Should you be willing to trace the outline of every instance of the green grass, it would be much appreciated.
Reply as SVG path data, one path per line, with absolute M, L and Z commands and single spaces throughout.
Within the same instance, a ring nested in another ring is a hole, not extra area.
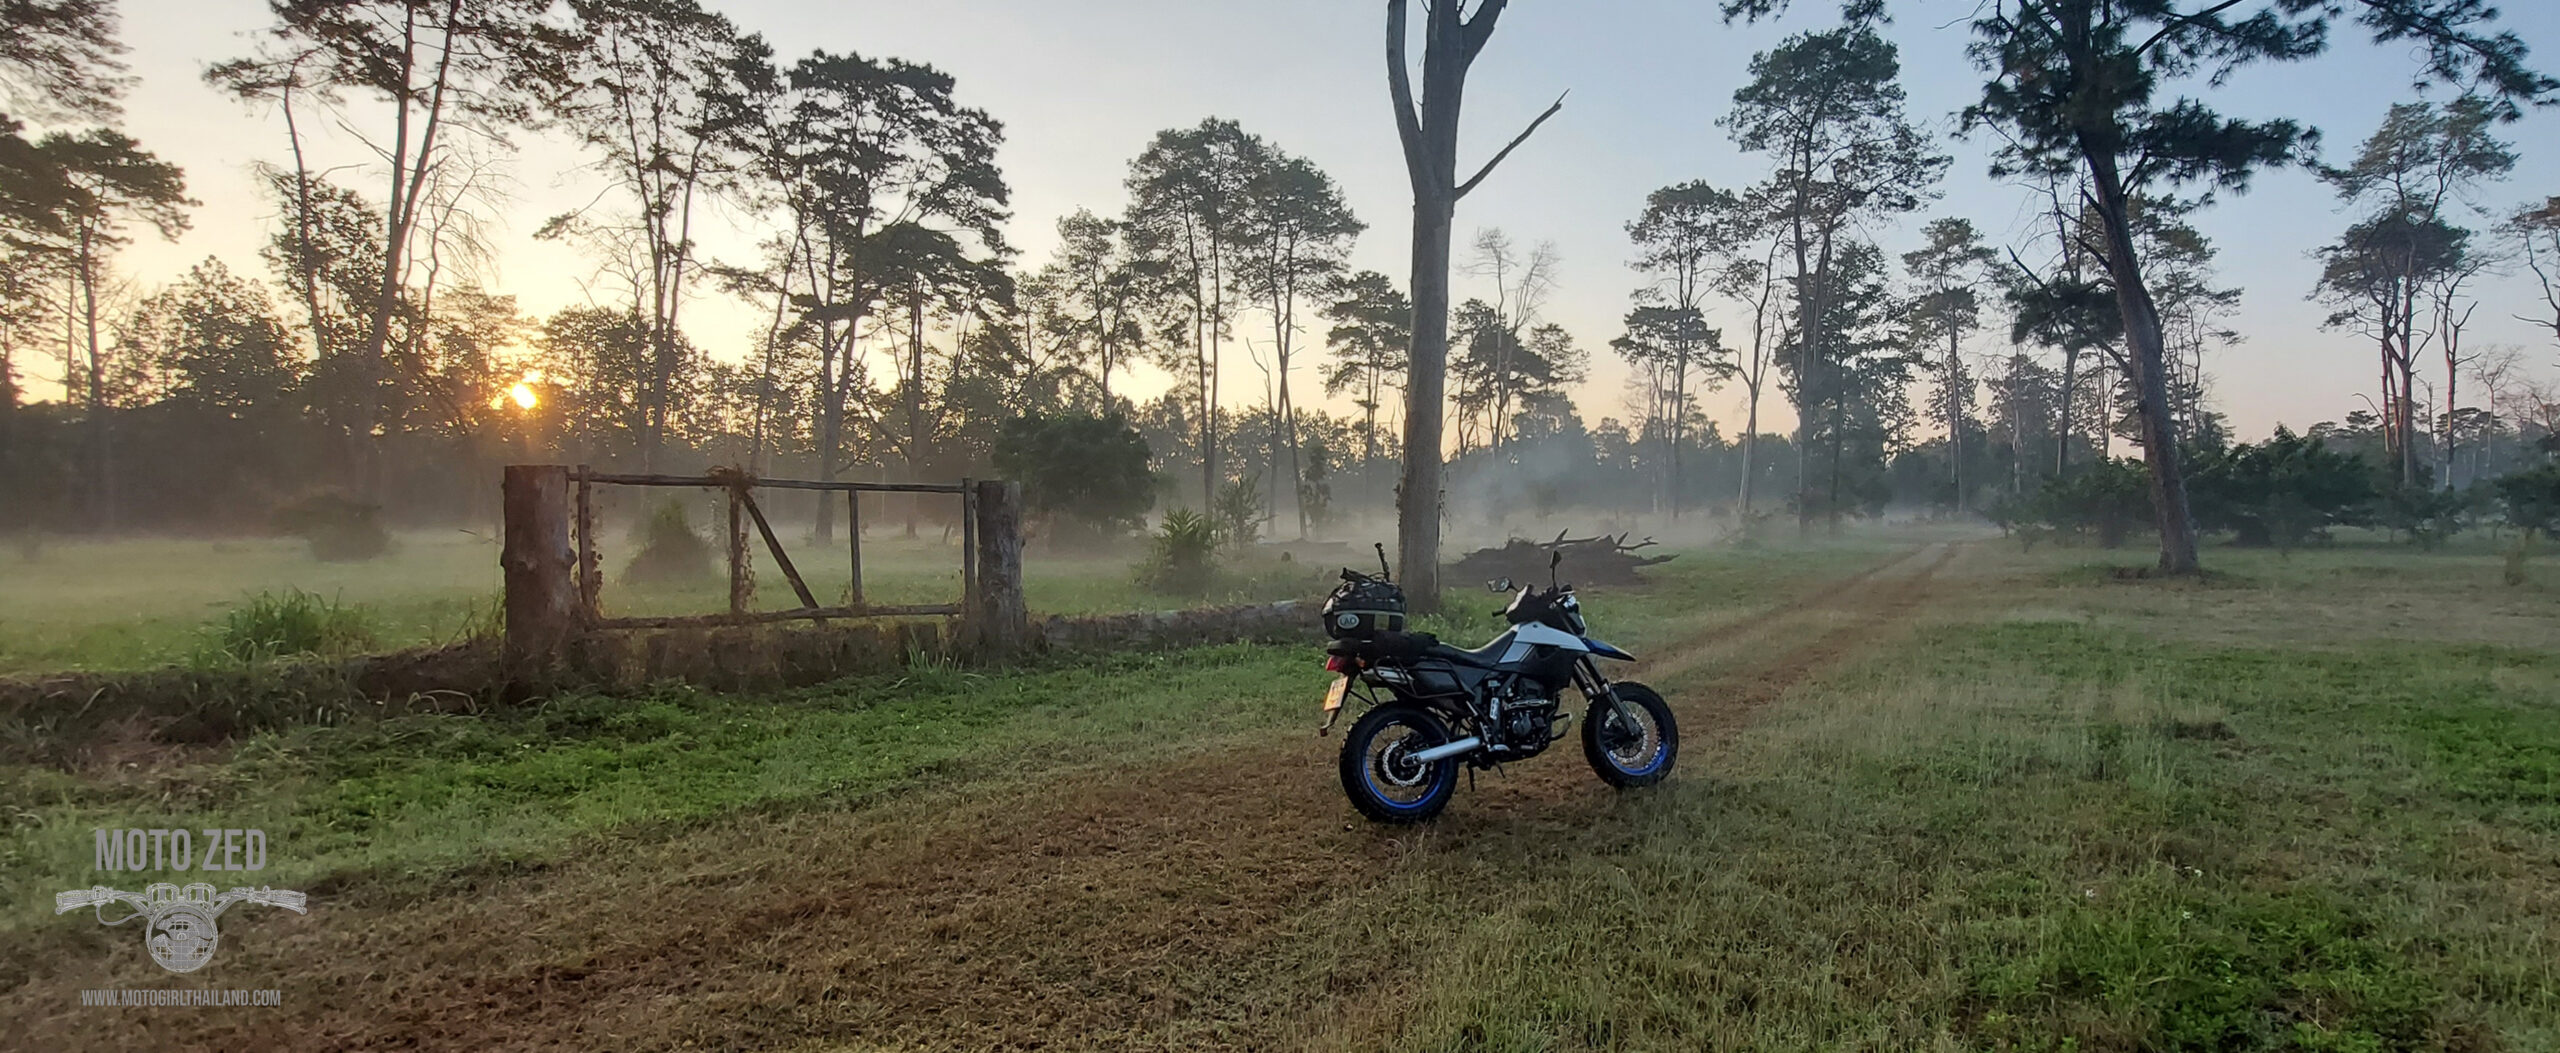
M 579 838 L 704 821 L 743 810 L 810 807 L 956 779 L 982 780 L 1148 750 L 1204 748 L 1239 737 L 1313 728 L 1324 675 L 1313 646 L 1229 646 L 1145 654 L 996 674 L 924 664 L 903 675 L 861 678 L 785 695 L 744 698 L 675 689 L 644 700 L 574 697 L 489 716 L 420 716 L 342 726 L 307 726 L 251 739 L 223 758 L 144 774 L 73 775 L 28 765 L 0 769 L 0 814 L 15 816 L 0 844 L 1 897 L 89 877 L 89 828 L 236 825 L 256 816 L 274 843 L 295 846 L 264 879 L 287 887 L 414 886 L 477 867 L 536 864 L 557 857 Z M 1696 569 L 1640 594 L 1595 589 L 1587 603 L 1595 621 L 1631 647 L 1669 638 L 1687 618 L 1726 610 L 1747 590 L 1783 594 L 1793 580 L 1838 573 L 1890 545 L 1799 552 L 1786 557 L 1692 556 Z M 1469 645 L 1497 630 L 1494 596 L 1460 594 L 1456 611 L 1425 623 Z
M 363 610 L 383 648 L 452 644 L 491 624 L 501 584 L 496 543 L 459 530 L 401 535 L 391 556 L 364 563 L 322 563 L 298 540 L 133 540 L 49 543 L 35 561 L 0 553 L 0 676 L 72 671 L 130 670 L 183 662 L 200 653 L 222 622 L 255 605 L 260 595 L 300 591 Z M 1079 614 L 1322 596 L 1332 569 L 1264 560 L 1229 569 L 1206 598 L 1183 598 L 1152 593 L 1135 584 L 1134 556 L 1061 559 L 1035 553 L 1026 559 L 1026 597 L 1034 614 Z M 960 546 L 930 532 L 910 541 L 885 526 L 864 541 L 866 600 L 884 604 L 956 603 L 961 595 Z M 618 535 L 606 545 L 604 607 L 613 615 L 709 613 L 728 609 L 726 577 L 692 586 L 625 586 L 618 577 L 628 554 Z M 788 550 L 822 604 L 845 596 L 850 563 L 838 547 L 787 539 Z M 798 605 L 790 586 L 760 545 L 755 552 L 756 608 L 784 609 Z
M 273 843 L 294 846 L 262 880 L 285 887 L 412 886 L 473 867 L 536 864 L 556 857 L 578 838 L 641 826 L 681 825 L 736 811 L 849 801 L 959 772 L 983 777 L 1027 763 L 1052 764 L 1171 734 L 1190 742 L 1306 718 L 1310 662 L 1275 648 L 1222 647 L 998 676 L 938 667 L 843 683 L 793 696 L 744 699 L 675 690 L 644 700 L 568 697 L 525 712 L 479 717 L 411 717 L 352 727 L 304 727 L 246 742 L 226 761 L 165 772 L 147 780 L 105 783 L 26 766 L 9 771 L 0 804 L 17 817 L 0 849 L 9 894 L 33 904 L 38 886 L 89 879 L 86 831 L 97 825 L 159 827 L 262 823 Z M 1256 687 L 1288 681 L 1295 691 Z
M 2141 563 L 2144 555 L 1992 545 L 1965 551 L 1912 622 L 1860 631 L 1853 657 L 1797 684 L 1742 725 L 1697 727 L 1674 780 L 1645 793 L 1495 807 L 1464 793 L 1442 827 L 1380 835 L 1374 850 L 1394 861 L 1277 924 L 1251 955 L 1166 996 L 1250 1018 L 1259 1036 L 1321 1048 L 2008 1051 L 2536 1051 L 2560 1048 L 2560 613 L 2546 589 L 2502 586 L 2492 554 L 2348 545 L 2291 554 L 2210 551 L 2213 583 L 2122 581 L 2097 566 Z M 297 728 L 184 764 L 76 774 L 25 766 L 0 771 L 0 874 L 12 932 L 38 923 L 43 891 L 86 883 L 90 826 L 263 825 L 281 849 L 267 881 L 356 897 L 413 895 L 633 839 L 666 839 L 751 814 L 862 805 L 933 786 L 965 794 L 1020 795 L 1071 771 L 1102 772 L 1307 730 L 1322 681 L 1311 648 L 1228 646 L 989 675 L 932 666 L 773 698 L 671 692 L 640 700 L 564 699 L 530 711 Z M 1644 653 L 1766 609 L 1909 548 L 1911 534 L 1683 555 L 1642 592 L 1592 591 L 1585 601 L 1599 635 Z M 1721 683 L 1851 615 L 1819 604 L 1656 685 L 1700 713 Z M 1494 596 L 1463 591 L 1427 628 L 1469 645 L 1491 632 Z M 1568 748 L 1535 764 L 1580 766 Z
M 1625 828 L 1576 838 L 1528 865 L 1454 847 L 1417 865 L 1409 879 L 1323 927 L 1434 963 L 1389 1047 L 1442 1049 L 2311 1050 L 2560 1049 L 2560 871 L 2560 651 L 2454 643 L 2332 640 L 2317 648 L 2147 637 L 2108 623 L 2029 616 L 2051 597 L 2014 593 L 1796 694 L 1725 748 L 1683 759 L 1691 775 L 1630 809 Z M 2432 565 L 2413 558 L 2388 567 L 2418 597 Z M 2203 607 L 2220 593 L 2188 591 L 2181 601 Z
M 0 675 L 61 671 L 130 669 L 180 662 L 198 650 L 208 627 L 262 594 L 296 589 L 366 609 L 385 646 L 452 642 L 486 621 L 500 582 L 496 546 L 461 533 L 405 535 L 392 556 L 373 562 L 332 564 L 315 561 L 300 540 L 141 540 L 49 543 L 36 561 L 0 554 Z

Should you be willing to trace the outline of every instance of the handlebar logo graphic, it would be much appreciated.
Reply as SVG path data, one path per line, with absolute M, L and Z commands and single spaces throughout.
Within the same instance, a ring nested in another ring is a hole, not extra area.
M 154 961 L 172 973 L 192 973 L 210 962 L 219 944 L 218 917 L 236 903 L 254 903 L 308 914 L 305 892 L 238 886 L 218 892 L 212 883 L 154 882 L 136 894 L 101 885 L 57 893 L 55 903 L 57 915 L 85 908 L 94 909 L 100 922 L 115 927 L 143 919 L 145 947 Z M 97 830 L 97 869 L 112 872 L 150 870 L 261 870 L 266 863 L 266 840 L 263 830 L 207 829 L 205 851 L 197 854 L 194 836 L 187 829 Z M 132 912 L 111 919 L 106 915 L 108 905 L 122 905 Z
M 153 883 L 139 895 L 101 886 L 56 894 L 56 914 L 94 906 L 102 923 L 113 926 L 126 924 L 138 918 L 146 919 L 145 944 L 153 960 L 173 973 L 190 973 L 209 963 L 219 943 L 218 916 L 231 906 L 245 901 L 307 913 L 305 894 L 297 891 L 239 887 L 218 894 L 210 883 L 193 883 L 181 888 L 171 883 Z M 110 921 L 103 909 L 114 902 L 131 906 L 135 912 Z

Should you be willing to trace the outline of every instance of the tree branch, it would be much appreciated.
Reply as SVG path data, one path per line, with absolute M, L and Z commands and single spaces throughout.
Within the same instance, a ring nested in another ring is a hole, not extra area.
M 1502 12 L 1507 5 L 1508 0 L 1483 0 L 1476 14 L 1464 22 L 1463 45 L 1461 67 L 1470 65 L 1488 41 Z M 1460 0 L 1435 0 L 1439 2 L 1456 3 Z
M 1389 87 L 1399 136 L 1411 180 L 1420 191 L 1426 166 L 1421 162 L 1422 135 L 1410 81 L 1410 72 L 1406 57 L 1408 29 L 1408 0 L 1387 0 L 1387 56 Z
M 1566 92 L 1562 94 L 1518 135 L 1495 155 L 1472 177 L 1457 187 L 1452 199 L 1463 198 L 1487 177 L 1506 158 L 1544 123 L 1562 109 Z
M 2244 0 L 2224 0 L 2210 8 L 2187 15 L 2175 16 L 2165 22 L 2161 28 L 2135 50 L 2134 54 L 2138 56 L 2148 53 L 2150 49 L 2165 40 L 2177 29 L 2218 15 L 2222 12 L 2240 4 Z

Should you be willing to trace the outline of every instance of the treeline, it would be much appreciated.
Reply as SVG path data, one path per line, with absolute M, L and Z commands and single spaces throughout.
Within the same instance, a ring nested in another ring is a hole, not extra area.
M 206 84 L 272 116 L 278 136 L 264 179 L 277 220 L 256 260 L 207 260 L 165 288 L 138 289 L 114 269 L 118 248 L 187 226 L 186 174 L 113 128 L 123 79 L 111 7 L 96 0 L 45 0 L 0 8 L 13 44 L 0 58 L 0 529 L 257 529 L 315 497 L 409 522 L 486 517 L 497 464 L 541 459 L 670 472 L 728 463 L 776 477 L 931 479 L 1035 468 L 1051 516 L 1125 530 L 1150 509 L 1192 508 L 1245 535 L 1305 536 L 1346 513 L 1394 508 L 1416 307 L 1392 278 L 1346 265 L 1365 226 L 1321 167 L 1228 120 L 1161 131 L 1128 161 L 1124 208 L 1061 217 L 1051 256 L 1027 261 L 1005 240 L 1011 189 L 995 160 L 1005 129 L 932 65 L 823 49 L 792 58 L 692 0 L 280 3 L 253 53 L 212 67 Z M 1838 27 L 1795 34 L 1758 56 L 1718 125 L 1767 172 L 1748 186 L 1677 183 L 1629 205 L 1635 287 L 1617 333 L 1576 335 L 1545 316 L 1562 264 L 1552 247 L 1485 228 L 1456 255 L 1465 295 L 1447 299 L 1448 500 L 1484 518 L 1581 506 L 1642 514 L 1792 514 L 1799 531 L 1892 508 L 2002 515 L 2127 453 L 2175 475 L 2175 450 L 2235 449 L 2210 399 L 2209 356 L 2239 339 L 2227 324 L 2241 293 L 2215 280 L 2213 243 L 2183 219 L 2207 199 L 2176 188 L 2224 185 L 2309 148 L 2298 127 L 2227 127 L 2248 156 L 2221 156 L 2198 124 L 2144 124 L 2160 168 L 2097 166 L 2068 128 L 1996 78 L 1964 125 L 2009 130 L 2002 170 L 2042 186 L 2051 206 L 2036 238 L 1996 247 L 1961 217 L 1926 219 L 1917 249 L 1891 254 L 1874 236 L 1922 217 L 1949 163 L 1906 110 L 1896 49 L 1858 4 Z M 2511 104 L 2475 101 L 2399 107 L 2348 167 L 2322 171 L 2360 218 L 2325 254 L 2319 294 L 2383 349 L 2381 402 L 2311 433 L 2391 468 L 2390 491 L 2462 491 L 2537 465 L 2559 399 L 2515 352 L 2464 342 L 2481 275 L 2498 266 L 2560 277 L 2560 205 L 2466 230 L 2467 202 L 2516 163 L 2490 130 Z M 594 303 L 536 317 L 482 282 L 511 145 L 531 135 L 577 144 L 603 192 L 539 228 L 594 261 Z M 689 306 L 716 295 L 749 304 L 760 322 L 710 355 Z M 1635 379 L 1613 407 L 1587 385 L 1595 344 L 1630 365 Z M 699 240 L 715 213 L 760 235 L 745 258 L 714 258 Z M 1170 391 L 1140 403 L 1124 389 L 1142 362 L 1172 378 Z M 1703 397 L 1737 388 L 1743 419 L 1719 424 Z M 1773 397 L 1793 410 L 1793 431 L 1772 435 L 1760 412 Z M 379 160 L 352 170 L 315 160 L 352 148 Z M 2001 76 L 2063 59 L 2029 48 Z M 1352 412 L 1310 409 L 1314 388 Z M 38 377 L 62 397 L 29 402 Z
M 183 231 L 190 208 L 183 173 L 111 127 L 121 82 L 111 7 L 67 2 L 8 7 L 13 47 L 0 55 L 12 108 L 62 127 L 39 134 L 11 118 L 0 154 L 0 408 L 0 460 L 13 520 L 67 530 L 229 525 L 296 491 L 331 487 L 407 520 L 476 513 L 494 463 L 538 456 L 648 469 L 715 461 L 810 476 L 948 477 L 988 469 L 1001 422 L 1033 413 L 1116 414 L 1145 428 L 1166 475 L 1196 471 L 1202 503 L 1253 467 L 1275 515 L 1306 519 L 1304 482 L 1397 458 L 1378 420 L 1398 382 L 1409 307 L 1382 276 L 1348 274 L 1342 263 L 1361 228 L 1325 172 L 1227 120 L 1164 132 L 1130 163 L 1126 214 L 1066 216 L 1053 258 L 1026 266 L 1002 237 L 1010 191 L 994 160 L 1002 124 L 958 101 L 952 78 L 923 63 L 821 50 L 793 60 L 693 2 L 283 3 L 257 53 L 212 68 L 207 83 L 275 115 L 282 136 L 266 179 L 279 220 L 257 262 L 207 260 L 167 289 L 139 291 L 115 276 L 113 254 L 134 237 Z M 579 245 L 595 260 L 600 303 L 536 318 L 480 282 L 508 144 L 524 134 L 576 141 L 607 187 L 592 206 L 545 221 L 539 235 Z M 769 319 L 744 357 L 706 355 L 687 325 L 686 307 L 713 293 L 745 299 Z M 696 237 L 714 209 L 748 217 L 765 242 L 755 259 L 711 259 Z M 1363 408 L 1358 427 L 1297 406 L 1305 372 L 1329 343 L 1321 384 Z M 384 161 L 367 186 L 309 159 L 346 137 Z M 1170 370 L 1175 391 L 1141 407 L 1111 388 L 1140 361 Z M 24 391 L 47 357 L 60 362 L 61 398 L 28 406 Z M 1234 377 L 1238 337 L 1252 343 L 1260 376 Z M 1237 389 L 1263 388 L 1260 408 L 1239 409 Z

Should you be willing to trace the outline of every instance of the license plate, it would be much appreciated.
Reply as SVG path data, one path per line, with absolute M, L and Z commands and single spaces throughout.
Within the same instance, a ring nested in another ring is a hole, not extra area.
M 1346 676 L 1337 679 L 1328 690 L 1323 706 L 1323 711 L 1330 713 L 1340 709 L 1346 698 L 1350 678 Z

